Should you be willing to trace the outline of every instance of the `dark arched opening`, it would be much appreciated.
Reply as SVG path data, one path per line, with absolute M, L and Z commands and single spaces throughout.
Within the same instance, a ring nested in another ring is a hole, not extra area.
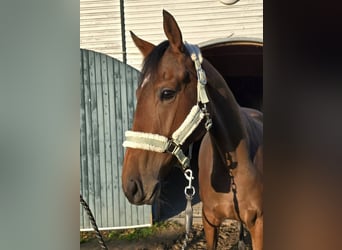
M 239 38 L 228 38 L 226 39 L 214 40 L 200 44 L 201 49 L 203 56 L 210 61 L 212 65 L 216 68 L 225 79 L 237 100 L 240 105 L 246 107 L 254 108 L 262 111 L 263 99 L 263 42 L 255 39 Z

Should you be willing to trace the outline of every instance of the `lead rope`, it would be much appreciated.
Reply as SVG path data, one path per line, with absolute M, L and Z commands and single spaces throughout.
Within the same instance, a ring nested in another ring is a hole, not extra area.
M 192 200 L 195 193 L 195 189 L 192 185 L 192 180 L 194 179 L 193 174 L 191 169 L 187 169 L 183 172 L 185 177 L 188 181 L 188 185 L 185 187 L 184 191 L 185 197 L 187 201 L 185 211 L 185 236 L 183 241 L 182 250 L 184 250 L 187 246 L 190 239 L 192 228 L 193 219 L 193 215 Z M 193 144 L 190 144 L 189 149 L 189 159 L 191 159 L 192 155 L 192 150 Z
M 229 172 L 229 174 L 231 178 L 232 183 L 231 184 L 233 195 L 234 208 L 235 208 L 238 218 L 240 222 L 240 231 L 239 236 L 238 249 L 241 250 L 245 250 L 246 248 L 246 246 L 244 240 L 245 236 L 244 235 L 244 228 L 242 220 L 240 216 L 240 212 L 236 193 L 237 193 L 236 185 L 234 181 L 234 177 L 232 174 L 232 169 L 230 169 Z
M 232 171 L 236 168 L 237 164 L 237 162 L 233 162 L 229 153 L 226 153 L 226 158 L 227 164 L 229 168 L 229 173 L 231 180 L 231 187 L 233 194 L 233 201 L 235 210 L 240 223 L 240 231 L 239 236 L 238 249 L 241 250 L 245 250 L 246 248 L 246 246 L 244 240 L 245 236 L 244 234 L 245 232 L 242 219 L 241 219 L 239 207 L 237 197 L 237 189 L 236 185 Z
M 184 192 L 187 202 L 185 210 L 185 237 L 183 242 L 182 249 L 183 250 L 186 248 L 188 243 L 190 239 L 192 228 L 193 219 L 193 215 L 192 200 L 195 193 L 195 189 L 192 185 L 192 180 L 194 179 L 193 174 L 191 169 L 187 169 L 184 173 L 185 178 L 188 180 L 189 184 L 185 187 Z
M 91 223 L 96 233 L 96 236 L 100 245 L 102 249 L 104 249 L 108 250 L 108 248 L 105 243 L 103 239 L 102 235 L 99 230 L 96 223 L 95 219 L 88 205 L 84 199 L 83 198 L 81 194 L 80 195 L 80 203 L 82 204 L 88 215 Z

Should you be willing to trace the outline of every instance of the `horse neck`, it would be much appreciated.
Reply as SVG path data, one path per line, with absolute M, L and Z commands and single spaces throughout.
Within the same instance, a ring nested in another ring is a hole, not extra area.
M 206 73 L 208 82 L 207 90 L 209 101 L 208 108 L 213 121 L 213 125 L 209 132 L 211 138 L 214 156 L 214 163 L 213 176 L 216 178 L 227 178 L 228 173 L 227 168 L 229 168 L 226 161 L 227 157 L 231 157 L 231 162 L 237 162 L 238 166 L 247 164 L 240 164 L 247 160 L 248 160 L 248 149 L 245 140 L 246 134 L 240 114 L 240 108 L 235 99 L 227 84 L 223 78 L 209 62 L 205 60 L 203 63 L 203 67 Z
M 204 67 L 207 74 L 208 82 L 207 90 L 209 99 L 209 111 L 213 120 L 213 128 L 210 132 L 213 138 L 225 152 L 234 152 L 242 138 L 246 137 L 240 112 L 240 108 L 227 84 L 224 79 L 208 61 L 204 61 Z

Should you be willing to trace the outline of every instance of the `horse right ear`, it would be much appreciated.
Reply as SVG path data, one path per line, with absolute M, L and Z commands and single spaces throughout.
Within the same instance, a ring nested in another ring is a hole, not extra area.
M 147 57 L 150 53 L 155 47 L 156 46 L 151 43 L 141 39 L 135 35 L 131 30 L 130 32 L 131 36 L 135 44 L 140 51 L 143 55 L 145 57 Z
M 163 10 L 163 22 L 164 32 L 168 39 L 171 47 L 174 52 L 182 52 L 183 50 L 183 46 L 182 35 L 179 27 L 175 19 L 170 13 L 165 10 Z

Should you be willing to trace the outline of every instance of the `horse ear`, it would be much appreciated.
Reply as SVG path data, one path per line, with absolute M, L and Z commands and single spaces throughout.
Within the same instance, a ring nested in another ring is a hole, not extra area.
M 131 31 L 130 32 L 132 39 L 137 47 L 143 55 L 145 57 L 147 57 L 150 53 L 155 47 L 156 46 L 151 43 L 146 41 L 138 37 Z
M 183 50 L 183 46 L 182 35 L 177 23 L 173 16 L 168 12 L 165 10 L 163 10 L 163 25 L 165 34 L 168 39 L 170 43 L 170 45 L 174 52 L 182 52 Z

